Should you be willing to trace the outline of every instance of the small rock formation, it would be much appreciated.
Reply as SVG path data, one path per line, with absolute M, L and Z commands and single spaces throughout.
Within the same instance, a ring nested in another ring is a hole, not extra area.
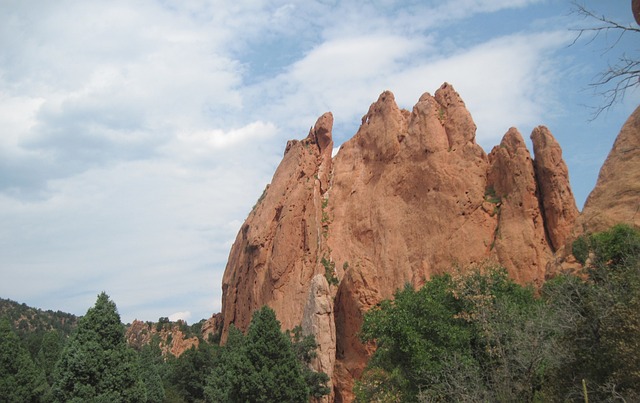
M 640 107 L 638 107 L 625 122 L 611 150 L 600 171 L 596 185 L 586 200 L 584 208 L 575 231 L 576 235 L 586 232 L 597 232 L 605 230 L 616 224 L 623 222 L 640 227 Z
M 462 99 L 450 84 L 445 83 L 433 95 L 423 94 L 411 112 L 398 107 L 391 92 L 384 92 L 369 108 L 356 135 L 343 144 L 332 159 L 332 114 L 322 115 L 303 141 L 288 141 L 283 159 L 271 182 L 241 228 L 231 251 L 223 279 L 222 324 L 223 343 L 231 323 L 243 330 L 247 328 L 253 311 L 266 304 L 273 308 L 284 329 L 302 324 L 306 334 L 314 334 L 320 345 L 315 368 L 332 375 L 334 394 L 327 401 L 352 402 L 353 379 L 360 377 L 371 351 L 357 339 L 364 313 L 408 283 L 420 288 L 433 275 L 487 261 L 505 266 L 513 278 L 522 283 L 542 284 L 547 263 L 557 249 L 562 247 L 577 214 L 560 148 L 547 128 L 537 127 L 532 134 L 535 156 L 534 162 L 520 133 L 512 128 L 488 156 L 475 141 L 476 126 Z
M 222 330 L 222 315 L 219 313 L 214 314 L 202 324 L 202 336 L 204 340 L 209 340 L 210 337 L 217 338 L 215 337 L 220 337 Z
M 180 329 L 180 322 L 171 324 L 168 326 L 158 326 L 152 323 L 134 320 L 126 330 L 125 337 L 128 345 L 138 350 L 150 343 L 154 335 L 158 334 L 160 346 L 163 355 L 171 354 L 176 357 L 178 357 L 187 350 L 194 346 L 198 348 L 199 342 L 198 337 L 193 337 L 187 338 Z

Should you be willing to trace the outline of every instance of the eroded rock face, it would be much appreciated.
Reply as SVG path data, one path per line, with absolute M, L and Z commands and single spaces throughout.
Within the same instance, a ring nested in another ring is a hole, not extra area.
M 640 227 L 640 106 L 631 115 L 623 126 L 607 158 L 600 171 L 595 188 L 588 197 L 576 228 L 576 234 L 587 232 L 598 232 L 606 230 L 613 225 L 624 222 Z
M 273 308 L 284 328 L 291 329 L 301 324 L 302 315 L 313 276 L 322 272 L 320 261 L 324 246 L 323 228 L 327 225 L 323 215 L 323 194 L 329 186 L 329 174 L 331 170 L 331 155 L 333 144 L 331 134 L 333 119 L 332 114 L 328 113 L 319 118 L 306 139 L 299 141 L 293 140 L 288 142 L 283 159 L 274 176 L 272 182 L 266 189 L 240 230 L 232 248 L 223 278 L 222 320 L 223 326 L 222 341 L 225 341 L 229 325 L 233 323 L 240 329 L 246 329 L 255 310 L 266 304 Z
M 450 84 L 444 84 L 433 96 L 425 92 L 411 111 L 399 109 L 391 92 L 384 92 L 370 107 L 354 137 L 342 145 L 337 155 L 331 160 L 331 116 L 323 114 L 305 140 L 289 142 L 285 155 L 264 195 L 244 223 L 233 246 L 223 280 L 223 341 L 230 324 L 246 330 L 253 311 L 266 303 L 274 309 L 285 329 L 301 324 L 322 342 L 317 365 L 331 369 L 336 401 L 352 401 L 353 380 L 361 375 L 370 352 L 357 337 L 364 313 L 407 283 L 420 287 L 433 275 L 487 261 L 502 264 L 518 282 L 539 284 L 544 278 L 546 261 L 564 240 L 566 228 L 573 226 L 571 214 L 566 213 L 575 202 L 568 186 L 568 177 L 556 142 L 546 128 L 534 133 L 535 165 L 521 135 L 512 128 L 499 145 L 488 156 L 475 141 L 476 127 L 463 101 Z M 555 186 L 540 186 L 540 177 L 553 178 Z M 325 276 L 337 278 L 339 285 L 327 285 Z M 546 216 L 556 217 L 551 226 L 545 221 Z M 333 329 L 325 320 L 333 314 Z
M 302 328 L 304 335 L 314 335 L 317 344 L 316 357 L 311 364 L 313 370 L 319 372 L 325 372 L 331 379 L 333 376 L 336 353 L 336 337 L 333 304 L 333 296 L 331 292 L 330 287 L 324 275 L 316 274 L 311 281 L 308 299 L 303 311 Z M 317 401 L 327 402 L 333 400 L 333 393 Z M 328 385 L 333 390 L 331 380 Z

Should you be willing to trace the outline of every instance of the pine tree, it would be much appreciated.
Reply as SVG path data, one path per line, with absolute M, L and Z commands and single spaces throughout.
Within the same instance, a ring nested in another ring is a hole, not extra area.
M 48 386 L 43 371 L 38 369 L 34 363 L 27 349 L 22 345 L 18 336 L 14 333 L 8 320 L 4 319 L 0 321 L 0 399 L 4 402 L 38 402 L 42 400 L 48 390 Z
M 107 294 L 103 292 L 99 295 L 95 304 L 80 321 L 77 329 L 65 347 L 55 369 L 53 392 L 55 401 L 68 402 L 95 401 L 93 402 L 146 402 L 145 389 L 140 374 L 136 353 L 126 345 L 124 330 L 115 303 L 110 300 Z
M 273 310 L 265 306 L 254 313 L 246 336 L 234 328 L 230 329 L 227 345 L 220 349 L 205 392 L 207 399 L 213 402 L 253 402 L 257 403 L 294 402 L 307 402 L 311 393 L 305 377 L 305 372 L 288 335 L 280 330 L 280 323 L 277 319 Z
M 252 365 L 252 371 L 246 379 L 247 384 L 251 385 L 247 393 L 243 398 L 248 401 L 257 402 L 307 402 L 309 391 L 304 378 L 301 364 L 297 359 L 289 337 L 280 330 L 280 323 L 276 318 L 275 313 L 270 307 L 265 306 L 254 313 L 247 333 L 246 342 L 247 357 Z

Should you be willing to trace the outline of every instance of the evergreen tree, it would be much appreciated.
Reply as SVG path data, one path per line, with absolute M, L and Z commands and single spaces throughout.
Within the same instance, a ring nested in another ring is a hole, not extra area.
M 304 378 L 301 364 L 297 359 L 289 337 L 280 330 L 280 322 L 276 319 L 275 312 L 265 305 L 253 315 L 246 337 L 246 352 L 248 360 L 252 363 L 251 372 L 243 379 L 249 387 L 244 400 L 254 402 L 306 402 L 310 394 Z
M 37 362 L 44 371 L 49 386 L 53 384 L 53 379 L 55 366 L 61 354 L 64 344 L 63 336 L 60 332 L 53 330 L 46 332 L 43 336 L 37 356 Z
M 157 335 L 152 338 L 150 343 L 143 346 L 139 353 L 140 361 L 141 376 L 144 384 L 148 403 L 160 403 L 164 401 L 166 396 L 162 380 L 162 374 L 164 362 Z
M 180 356 L 170 362 L 168 378 L 168 382 L 173 390 L 186 401 L 192 402 L 204 400 L 204 391 L 206 380 L 211 372 L 214 365 L 214 355 L 213 346 L 201 341 L 198 347 L 193 346 L 188 350 L 184 351 Z
M 311 393 L 302 363 L 297 357 L 288 334 L 280 330 L 280 323 L 277 319 L 273 310 L 265 306 L 254 313 L 246 337 L 234 328 L 230 329 L 227 345 L 221 348 L 216 358 L 215 366 L 209 379 L 205 392 L 207 399 L 213 402 L 250 402 L 254 403 L 285 402 L 307 402 Z
M 39 402 L 43 400 L 48 390 L 48 386 L 45 379 L 44 372 L 36 367 L 27 349 L 22 345 L 18 336 L 14 333 L 8 320 L 2 319 L 0 322 L 0 400 L 4 402 Z
M 107 294 L 103 292 L 98 297 L 96 303 L 79 322 L 78 327 L 65 347 L 55 370 L 53 393 L 55 401 L 66 402 L 142 402 L 146 400 L 144 385 L 141 378 L 136 353 L 125 344 L 124 327 L 120 320 L 115 303 L 110 300 Z
M 205 395 L 208 402 L 242 402 L 241 397 L 244 388 L 242 377 L 237 375 L 247 373 L 251 365 L 246 356 L 245 351 L 245 343 L 244 336 L 240 330 L 231 325 L 229 331 L 226 345 L 220 348 L 217 355 L 215 357 L 213 369 L 205 388 Z

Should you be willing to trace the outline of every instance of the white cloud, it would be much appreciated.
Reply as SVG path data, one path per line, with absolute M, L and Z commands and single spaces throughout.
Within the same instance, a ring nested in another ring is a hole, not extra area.
M 424 88 L 436 89 L 445 81 L 451 83 L 461 95 L 472 115 L 478 127 L 478 141 L 486 147 L 490 147 L 512 126 L 525 126 L 532 127 L 542 123 L 557 107 L 558 95 L 554 87 L 560 77 L 551 63 L 553 54 L 570 40 L 566 32 L 555 32 L 528 34 L 519 34 L 498 38 L 469 49 L 465 49 L 454 55 L 405 71 L 397 77 L 397 97 L 407 102 L 416 102 Z
M 168 152 L 175 151 L 188 156 L 182 158 L 206 157 L 210 157 L 212 152 L 225 149 L 236 146 L 242 145 L 248 147 L 257 142 L 266 140 L 275 135 L 277 131 L 276 127 L 273 123 L 269 122 L 256 121 L 242 127 L 225 131 L 219 129 L 203 130 L 198 130 L 190 132 L 179 132 L 176 137 L 176 142 L 168 147 Z
M 186 321 L 191 318 L 191 312 L 189 311 L 183 311 L 181 312 L 176 312 L 172 314 L 168 317 L 170 321 L 174 321 L 181 320 Z

